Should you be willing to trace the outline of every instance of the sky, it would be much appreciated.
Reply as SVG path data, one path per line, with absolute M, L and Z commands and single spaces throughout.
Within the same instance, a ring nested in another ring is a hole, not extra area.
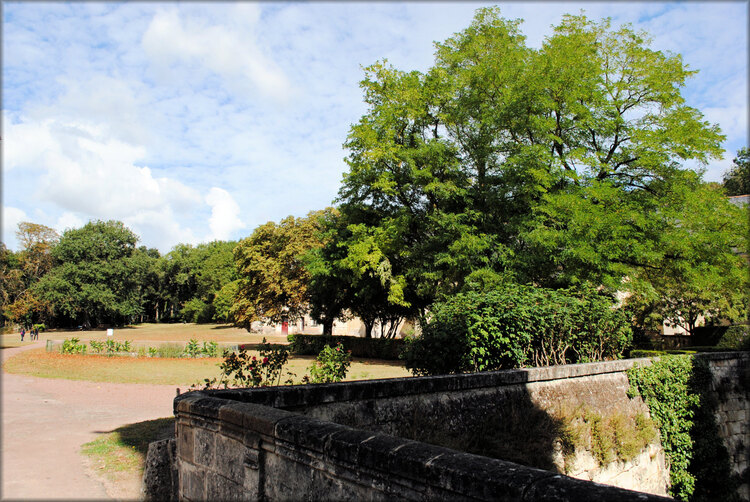
M 493 3 L 447 2 L 300 3 L 262 2 L 212 3 L 2 2 L 2 242 L 17 251 L 17 223 L 30 220 L 59 230 L 81 227 L 90 220 L 121 220 L 141 238 L 139 243 L 166 253 L 176 244 L 247 238 L 258 225 L 293 215 L 298 217 L 333 204 L 346 166 L 343 144 L 350 128 L 366 111 L 361 92 L 362 68 L 384 59 L 402 71 L 425 71 L 434 64 L 434 44 L 469 26 L 476 8 L 498 4 L 504 18 L 524 20 L 522 27 L 529 46 L 538 48 L 566 13 L 586 15 L 595 20 L 610 17 L 614 26 L 627 23 L 652 35 L 651 49 L 681 54 L 686 65 L 700 72 L 686 83 L 682 96 L 726 135 L 724 159 L 705 166 L 705 180 L 720 181 L 739 148 L 748 145 L 748 2 L 527 2 Z

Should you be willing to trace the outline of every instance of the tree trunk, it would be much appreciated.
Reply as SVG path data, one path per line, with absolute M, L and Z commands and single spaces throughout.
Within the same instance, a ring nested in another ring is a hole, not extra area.
M 327 335 L 332 336 L 333 323 L 334 323 L 333 319 L 329 320 L 327 319 L 323 321 L 323 335 Z
M 365 338 L 372 338 L 372 332 L 374 325 L 374 321 L 364 321 L 363 319 L 363 321 L 365 325 Z

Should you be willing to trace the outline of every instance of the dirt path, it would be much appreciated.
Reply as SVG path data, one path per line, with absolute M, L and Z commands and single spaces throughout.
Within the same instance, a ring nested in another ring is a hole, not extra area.
M 127 499 L 135 497 L 132 490 L 118 490 L 117 486 L 105 485 L 99 477 L 92 475 L 79 451 L 82 444 L 97 438 L 99 434 L 108 432 L 123 425 L 172 415 L 172 403 L 177 388 L 170 386 L 101 383 L 65 380 L 47 379 L 10 374 L 2 372 L 2 435 L 0 444 L 2 481 L 1 499 L 30 499 L 35 500 L 58 499 Z M 30 346 L 0 350 L 0 363 L 23 350 L 43 346 L 41 342 Z

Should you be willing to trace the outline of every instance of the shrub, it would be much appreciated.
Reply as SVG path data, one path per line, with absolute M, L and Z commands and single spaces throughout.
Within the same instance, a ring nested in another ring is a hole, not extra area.
M 105 347 L 103 342 L 99 342 L 95 340 L 91 340 L 89 343 L 93 352 L 98 354 L 103 352 Z
M 66 339 L 64 340 L 60 351 L 64 354 L 86 354 L 86 345 L 79 343 L 81 340 L 74 336 L 71 340 Z
M 344 350 L 343 346 L 340 342 L 334 349 L 327 345 L 323 349 L 318 355 L 316 362 L 307 369 L 310 371 L 310 377 L 305 377 L 305 382 L 316 383 L 326 383 L 339 382 L 345 378 L 351 363 L 351 353 Z
M 178 358 L 183 357 L 184 349 L 182 345 L 174 343 L 169 343 L 161 345 L 155 349 L 155 355 L 162 358 Z
M 200 352 L 208 357 L 218 357 L 219 355 L 218 343 L 214 341 L 207 341 L 209 342 L 204 341 Z
M 238 351 L 225 353 L 225 360 L 219 365 L 222 375 L 217 379 L 205 379 L 203 385 L 205 389 L 220 387 L 226 388 L 233 387 L 258 387 L 281 384 L 282 369 L 288 361 L 289 353 L 288 347 L 268 344 L 264 338 L 259 351 L 259 357 L 251 356 L 244 347 L 240 347 Z
M 632 334 L 626 317 L 622 311 L 615 309 L 613 300 L 592 290 L 574 293 L 566 290 L 555 290 L 511 284 L 492 291 L 462 293 L 433 305 L 430 320 L 422 328 L 422 336 L 408 341 L 403 355 L 407 368 L 417 375 L 422 375 L 494 370 L 531 365 L 561 364 L 619 358 L 630 342 Z
M 199 344 L 197 339 L 190 339 L 186 345 L 184 349 L 184 357 L 191 358 L 196 358 L 201 352 Z

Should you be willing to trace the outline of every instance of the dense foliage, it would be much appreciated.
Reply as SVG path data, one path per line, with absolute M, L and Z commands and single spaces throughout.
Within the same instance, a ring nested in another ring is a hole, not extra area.
M 404 355 L 407 367 L 417 375 L 437 374 L 494 370 L 533 365 L 538 366 L 619 358 L 630 342 L 631 334 L 628 318 L 620 309 L 614 309 L 614 300 L 591 289 L 581 292 L 547 289 L 511 284 L 490 291 L 461 293 L 433 305 L 429 321 L 423 325 L 422 336 L 412 340 Z
M 208 322 L 214 320 L 228 320 L 225 309 L 217 314 L 213 301 L 226 285 L 238 279 L 232 252 L 237 243 L 217 241 L 196 246 L 180 244 L 164 257 L 156 250 L 137 245 L 138 236 L 118 221 L 92 221 L 80 228 L 67 230 L 60 236 L 53 230 L 45 226 L 27 222 L 20 223 L 17 234 L 23 249 L 17 253 L 0 246 L 0 285 L 3 322 L 7 320 L 29 327 L 39 322 L 58 327 L 111 325 L 143 321 L 173 321 Z
M 234 251 L 235 262 L 240 275 L 236 299 L 229 313 L 237 325 L 249 328 L 253 321 L 268 320 L 275 322 L 285 322 L 298 319 L 309 310 L 309 299 L 307 291 L 309 274 L 302 261 L 303 255 L 319 245 L 318 232 L 318 221 L 322 211 L 310 213 L 306 218 L 287 217 L 279 223 L 269 222 L 256 228 L 251 236 L 241 241 Z

